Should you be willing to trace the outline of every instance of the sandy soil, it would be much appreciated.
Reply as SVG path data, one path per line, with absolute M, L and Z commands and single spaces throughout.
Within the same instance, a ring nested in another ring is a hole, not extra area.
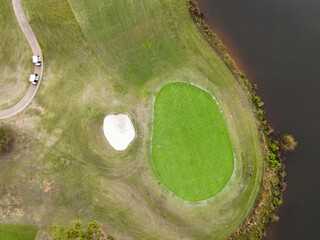
M 129 117 L 125 114 L 120 114 L 116 115 L 110 114 L 112 115 L 107 115 L 104 120 L 103 128 L 104 134 L 106 137 L 111 146 L 116 150 L 121 151 L 126 149 L 135 136 L 135 130 L 133 125 Z

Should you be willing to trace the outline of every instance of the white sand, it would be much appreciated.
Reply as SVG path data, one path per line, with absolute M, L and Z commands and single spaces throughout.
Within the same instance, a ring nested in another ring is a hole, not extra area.
M 125 114 L 120 114 L 116 115 L 112 114 L 111 115 L 107 115 L 104 120 L 103 127 L 104 134 L 111 146 L 116 150 L 117 150 L 121 151 L 126 149 L 135 136 L 135 130 L 133 125 L 129 117 Z

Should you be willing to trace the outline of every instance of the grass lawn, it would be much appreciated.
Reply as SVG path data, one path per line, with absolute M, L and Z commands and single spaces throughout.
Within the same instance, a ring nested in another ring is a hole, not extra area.
M 37 233 L 38 230 L 37 227 L 32 226 L 20 225 L 8 225 L 0 224 L 0 239 L 7 240 L 35 240 Z
M 15 16 L 11 1 L 12 0 L 0 0 L 1 9 L 0 20 L 0 34 L 1 38 L 0 45 L 0 96 L 0 109 L 4 109 L 10 107 L 20 100 L 26 92 L 29 85 L 29 75 L 33 72 L 33 67 L 31 59 L 32 54 L 31 49 L 25 37 Z
M 211 95 L 205 91 L 189 84 L 181 83 L 172 83 L 163 87 L 157 95 L 154 110 L 154 119 L 152 153 L 153 161 L 159 177 L 163 184 L 170 190 L 178 196 L 186 200 L 195 201 L 204 200 L 213 196 L 223 189 L 232 175 L 234 158 L 232 147 L 228 131 L 218 105 Z
M 251 211 L 260 189 L 263 166 L 263 157 L 256 122 L 248 96 L 229 70 L 198 31 L 183 0 L 67 0 L 22 0 L 22 5 L 33 31 L 45 49 L 44 53 L 46 57 L 42 82 L 35 98 L 27 108 L 16 116 L 0 122 L 15 131 L 16 141 L 12 149 L 0 158 L 0 222 L 18 222 L 39 227 L 38 238 L 42 240 L 51 239 L 48 229 L 67 225 L 78 219 L 85 223 L 97 219 L 116 239 L 224 239 L 237 228 Z M 185 201 L 175 196 L 161 183 L 155 170 L 152 158 L 153 112 L 155 99 L 161 88 L 172 82 L 192 83 L 206 90 L 217 99 L 232 143 L 234 158 L 232 177 L 221 191 L 205 202 Z M 108 113 L 129 113 L 136 130 L 136 137 L 126 152 L 117 152 L 109 146 L 103 132 L 103 119 Z M 255 166 L 253 177 L 248 177 L 251 165 Z M 7 16 L 4 9 L 0 7 L 0 16 Z M 7 44 L 7 49 L 15 49 L 16 44 Z M 45 191 L 49 183 L 50 189 Z M 244 184 L 243 189 L 238 186 Z

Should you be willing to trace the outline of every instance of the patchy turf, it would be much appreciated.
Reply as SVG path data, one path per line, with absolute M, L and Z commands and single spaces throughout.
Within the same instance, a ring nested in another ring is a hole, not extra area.
M 263 159 L 256 123 L 248 97 L 226 66 L 199 33 L 183 0 L 139 0 L 135 1 L 125 0 L 49 0 L 22 0 L 22 5 L 34 33 L 46 48 L 45 72 L 38 92 L 31 105 L 14 117 L 0 122 L 16 131 L 16 141 L 11 151 L 0 157 L 0 222 L 25 223 L 39 227 L 38 239 L 49 239 L 48 226 L 64 226 L 76 219 L 86 222 L 96 219 L 113 235 L 119 239 L 223 239 L 243 221 L 254 205 L 261 183 Z M 211 199 L 199 203 L 184 201 L 176 197 L 161 184 L 154 170 L 151 146 L 154 97 L 165 84 L 178 81 L 189 82 L 207 90 L 219 103 L 234 149 L 234 173 L 225 187 Z M 102 130 L 103 120 L 108 113 L 126 112 L 131 116 L 136 130 L 136 138 L 128 150 L 120 153 L 108 146 Z M 251 165 L 255 166 L 253 177 L 248 177 Z M 242 190 L 240 184 L 245 186 Z
M 218 105 L 212 96 L 205 91 L 189 84 L 181 83 L 173 83 L 165 86 L 161 89 L 156 98 L 154 110 L 154 118 L 152 148 L 152 158 L 159 177 L 162 183 L 177 196 L 189 201 L 198 201 L 207 199 L 217 194 L 227 183 L 232 175 L 234 158 L 229 133 Z
M 37 231 L 38 231 L 37 227 L 32 226 L 20 225 L 12 225 L 0 224 L 0 239 L 7 240 L 35 240 L 37 235 Z
M 10 107 L 20 100 L 26 92 L 29 85 L 29 75 L 33 72 L 31 58 L 32 54 L 31 49 L 25 37 L 15 16 L 12 5 L 11 0 L 0 0 L 1 9 L 0 20 L 0 37 L 1 35 L 0 47 L 0 109 L 4 109 Z

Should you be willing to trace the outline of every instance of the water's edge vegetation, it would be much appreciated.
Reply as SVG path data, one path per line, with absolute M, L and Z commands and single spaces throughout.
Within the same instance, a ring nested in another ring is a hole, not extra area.
M 246 91 L 252 102 L 255 112 L 260 135 L 261 142 L 265 158 L 264 169 L 264 173 L 260 193 L 253 209 L 242 225 L 240 225 L 228 239 L 261 239 L 266 232 L 266 228 L 274 221 L 276 221 L 280 218 L 275 214 L 277 208 L 282 202 L 282 194 L 285 189 L 285 185 L 284 178 L 285 174 L 284 167 L 281 160 L 281 154 L 286 150 L 293 150 L 296 144 L 291 135 L 278 136 L 266 121 L 265 112 L 262 108 L 264 104 L 257 94 L 257 86 L 250 83 L 247 78 L 236 65 L 227 52 L 226 48 L 218 37 L 204 20 L 204 15 L 200 10 L 197 0 L 185 0 L 189 10 L 199 30 L 206 39 L 223 60 L 227 66 Z M 288 138 L 289 142 L 284 139 Z

